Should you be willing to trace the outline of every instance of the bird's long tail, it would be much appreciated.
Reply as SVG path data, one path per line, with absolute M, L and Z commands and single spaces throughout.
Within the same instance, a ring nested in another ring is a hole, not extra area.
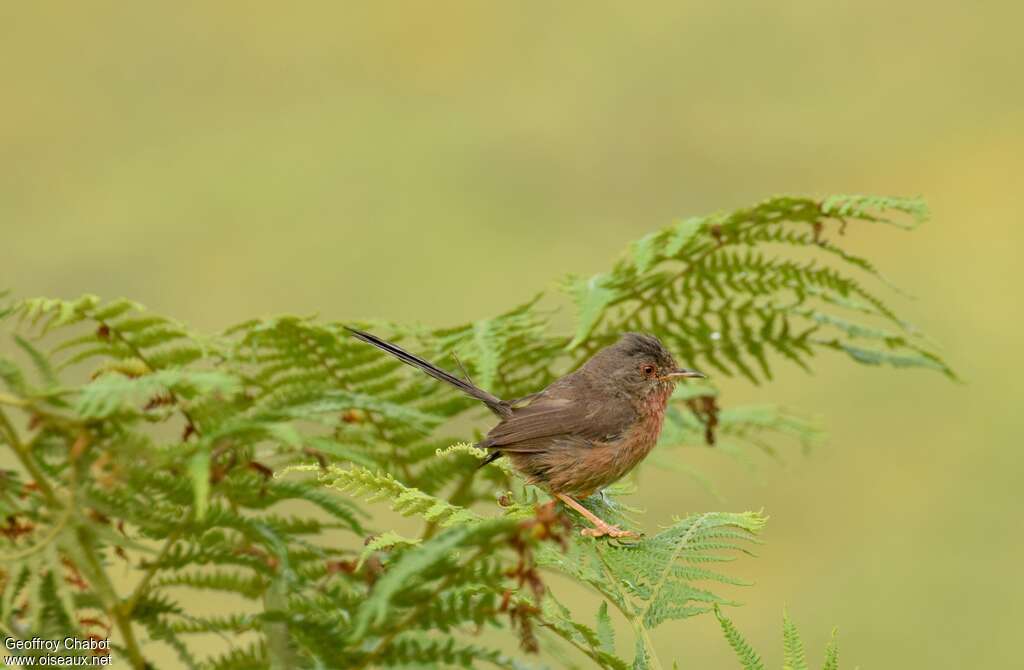
M 403 349 L 372 334 L 346 326 L 347 330 L 355 337 L 384 351 L 404 362 L 421 370 L 434 378 L 452 385 L 467 395 L 484 403 L 491 411 L 500 416 L 505 417 L 510 414 L 510 408 L 506 402 L 466 381 L 458 378 L 427 361 Z

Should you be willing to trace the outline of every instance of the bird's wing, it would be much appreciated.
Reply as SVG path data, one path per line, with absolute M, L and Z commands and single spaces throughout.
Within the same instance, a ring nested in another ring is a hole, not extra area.
M 513 409 L 512 415 L 502 421 L 490 431 L 481 446 L 512 452 L 530 452 L 544 450 L 552 437 L 569 436 L 589 442 L 604 442 L 614 440 L 636 419 L 636 411 L 626 398 L 595 398 L 590 401 L 578 401 L 575 396 L 594 397 L 590 394 L 560 393 L 561 388 L 540 394 L 525 406 Z

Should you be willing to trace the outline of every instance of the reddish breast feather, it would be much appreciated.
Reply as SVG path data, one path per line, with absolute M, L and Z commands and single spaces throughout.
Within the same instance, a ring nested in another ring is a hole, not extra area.
M 658 388 L 645 397 L 640 407 L 640 418 L 621 444 L 616 445 L 614 449 L 616 453 L 614 467 L 609 468 L 607 484 L 630 471 L 649 454 L 657 440 L 657 436 L 662 433 L 662 425 L 665 421 L 665 409 L 673 390 L 671 386 L 667 388 Z
M 657 441 L 664 420 L 666 404 L 672 388 L 657 389 L 638 403 L 636 407 L 639 415 L 637 419 L 621 439 L 606 443 L 595 443 L 589 448 L 573 450 L 571 460 L 562 450 L 551 450 L 547 455 L 553 462 L 546 466 L 548 471 L 543 480 L 553 490 L 573 495 L 585 496 L 603 488 L 622 477 L 646 457 Z M 525 457 L 513 453 L 513 459 Z
M 641 416 L 633 433 L 627 441 L 626 448 L 632 452 L 627 458 L 631 463 L 631 467 L 644 458 L 655 445 L 662 429 L 668 399 L 672 392 L 672 387 L 663 387 L 652 392 L 643 400 L 640 409 Z

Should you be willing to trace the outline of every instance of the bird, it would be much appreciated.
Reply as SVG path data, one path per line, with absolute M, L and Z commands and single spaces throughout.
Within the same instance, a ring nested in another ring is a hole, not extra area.
M 481 466 L 505 456 L 528 483 L 538 486 L 583 516 L 593 526 L 580 531 L 588 537 L 637 537 L 638 533 L 607 523 L 578 502 L 623 477 L 646 457 L 660 436 L 668 403 L 676 382 L 689 378 L 706 378 L 702 372 L 678 366 L 668 349 L 654 335 L 630 332 L 622 334 L 616 342 L 595 352 L 583 365 L 535 393 L 512 400 L 504 400 L 375 335 L 355 328 L 345 327 L 355 338 L 374 346 L 481 402 L 500 419 L 476 446 L 490 451 Z

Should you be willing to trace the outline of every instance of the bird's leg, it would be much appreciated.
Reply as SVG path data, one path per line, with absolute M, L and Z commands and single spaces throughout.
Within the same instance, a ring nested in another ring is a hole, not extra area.
M 593 528 L 586 528 L 581 531 L 581 534 L 591 537 L 601 537 L 606 535 L 614 538 L 625 537 L 639 537 L 638 534 L 631 531 L 621 529 L 616 526 L 607 523 L 598 517 L 573 498 L 567 495 L 559 493 L 553 494 L 561 501 L 578 512 L 594 526 Z

